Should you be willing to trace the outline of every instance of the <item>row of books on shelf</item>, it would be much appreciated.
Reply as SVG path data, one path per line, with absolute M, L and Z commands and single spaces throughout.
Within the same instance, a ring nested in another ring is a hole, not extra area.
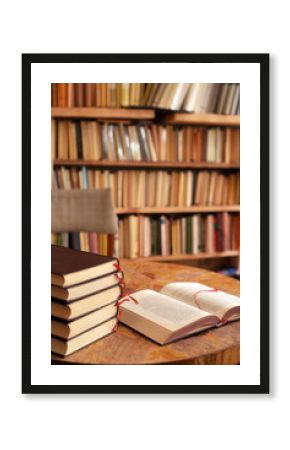
M 215 214 L 197 214 L 178 217 L 174 216 L 163 216 L 129 215 L 119 220 L 119 231 L 117 236 L 99 235 L 95 233 L 64 233 L 52 235 L 52 243 L 95 253 L 106 254 L 130 258 L 155 256 L 159 255 L 164 256 L 185 254 L 197 255 L 201 253 L 213 254 L 217 252 L 239 250 L 240 242 L 240 221 L 239 214 L 229 213 L 219 213 Z
M 220 206 L 225 205 L 238 205 L 240 193 L 240 174 L 236 172 L 224 174 L 214 170 L 202 170 L 196 171 L 190 170 L 172 171 L 158 170 L 101 170 L 89 169 L 85 167 L 79 168 L 74 167 L 68 168 L 62 166 L 54 169 L 53 189 L 80 189 L 111 188 L 115 206 L 124 208 L 165 207 L 173 206 L 180 207 L 190 207 L 196 205 Z
M 239 214 L 220 213 L 218 214 L 209 214 L 203 215 L 199 214 L 191 215 L 184 217 L 164 216 L 156 217 L 130 215 L 119 221 L 119 246 L 118 253 L 119 257 L 127 257 L 131 258 L 152 256 L 159 255 L 165 256 L 170 255 L 191 254 L 196 255 L 200 253 L 214 253 L 220 251 L 239 250 Z
M 62 246 L 84 251 L 90 252 L 103 255 L 112 255 L 116 253 L 115 242 L 115 236 L 104 233 L 86 232 L 81 232 L 51 233 L 51 243 L 54 245 Z
M 110 108 L 129 107 L 145 107 L 176 111 L 178 110 L 201 113 L 239 114 L 240 106 L 240 85 L 236 83 L 52 83 L 51 88 L 51 102 L 53 107 L 106 107 Z
M 240 149 L 240 133 L 239 128 L 227 127 L 215 127 L 211 128 L 205 127 L 183 126 L 152 124 L 135 125 L 100 123 L 95 120 L 83 120 L 79 121 L 63 120 L 52 120 L 52 159 L 69 160 L 85 160 L 134 161 L 171 161 L 229 163 L 239 163 Z

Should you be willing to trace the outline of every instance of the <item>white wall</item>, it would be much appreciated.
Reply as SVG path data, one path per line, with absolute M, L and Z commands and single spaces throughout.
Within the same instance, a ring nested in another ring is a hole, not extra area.
M 8 271 L 1 279 L 1 336 L 1 398 L 0 407 L 3 411 L 1 441 L 8 440 L 4 448 L 10 449 L 20 447 L 34 449 L 64 448 L 67 443 L 71 449 L 99 446 L 145 449 L 160 446 L 169 449 L 191 446 L 203 448 L 241 448 L 258 446 L 268 450 L 276 445 L 277 437 L 288 438 L 289 360 L 288 328 L 289 316 L 289 299 L 287 255 L 289 248 L 287 211 L 282 207 L 289 205 L 287 180 L 289 169 L 289 81 L 288 16 L 285 6 L 287 2 L 255 2 L 246 0 L 237 4 L 231 1 L 175 2 L 148 1 L 141 4 L 124 0 L 117 2 L 61 2 L 53 0 L 47 3 L 28 1 L 8 3 L 2 8 L 0 34 L 2 46 L 0 109 L 1 137 L 1 176 L 2 192 L 9 192 L 9 197 L 4 195 L 1 218 L 1 236 L 6 236 L 1 243 L 1 271 Z M 23 396 L 20 392 L 20 296 L 21 292 L 20 273 L 20 238 L 21 212 L 20 208 L 21 56 L 22 52 L 265 52 L 271 52 L 271 81 L 272 205 L 271 220 L 273 241 L 271 254 L 272 276 L 272 323 L 271 396 L 187 396 L 181 397 L 125 396 Z M 64 17 L 57 17 L 61 11 Z

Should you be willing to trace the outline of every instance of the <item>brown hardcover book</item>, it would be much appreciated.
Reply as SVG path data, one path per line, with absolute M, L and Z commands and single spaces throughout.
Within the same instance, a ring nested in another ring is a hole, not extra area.
M 52 283 L 53 285 L 61 287 L 66 287 L 85 282 L 114 272 L 118 269 L 113 265 L 119 261 L 116 258 L 84 252 L 73 249 L 52 245 L 51 248 L 51 261 Z
M 112 333 L 114 329 L 116 322 L 116 317 L 101 324 L 96 327 L 81 334 L 73 338 L 68 340 L 60 338 L 52 337 L 51 342 L 51 352 L 64 356 L 69 355 L 86 346 Z
M 51 296 L 60 300 L 67 301 L 67 302 L 80 299 L 91 294 L 99 292 L 101 290 L 109 288 L 116 283 L 116 273 L 110 273 L 90 280 L 82 283 L 71 285 L 73 286 L 61 287 L 51 284 Z M 98 242 L 98 248 L 105 253 L 107 252 L 107 236 L 101 232 L 98 236 L 100 238 L 100 242 Z M 88 233 L 83 232 L 83 242 L 81 242 L 81 248 L 83 243 L 83 249 L 85 253 L 89 252 L 89 244 Z
M 108 320 L 113 318 L 117 316 L 117 307 L 116 302 L 109 305 L 92 312 L 91 312 L 73 320 L 67 321 L 62 320 L 58 318 L 52 317 L 51 324 L 51 334 L 56 337 L 59 337 L 65 339 L 70 339 L 75 337 L 103 323 Z
M 115 284 L 115 285 L 88 296 L 75 301 L 67 302 L 62 301 L 52 297 L 51 302 L 51 315 L 60 319 L 67 321 L 73 320 L 104 307 L 116 302 L 120 296 L 122 292 L 122 290 L 119 284 Z

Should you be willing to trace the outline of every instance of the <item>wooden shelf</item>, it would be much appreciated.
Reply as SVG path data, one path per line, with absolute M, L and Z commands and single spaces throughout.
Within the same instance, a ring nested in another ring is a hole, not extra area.
M 239 169 L 239 164 L 216 163 L 204 162 L 192 163 L 194 162 L 180 162 L 158 161 L 113 161 L 103 160 L 99 161 L 91 160 L 56 160 L 53 162 L 54 166 L 65 166 L 72 167 L 76 166 L 78 167 L 82 166 L 104 168 L 138 168 L 171 169 L 213 169 L 218 170 L 223 169 Z
M 139 120 L 151 120 L 155 118 L 155 111 L 152 109 L 136 109 L 114 108 L 107 108 L 85 107 L 51 107 L 51 114 L 52 118 L 91 118 L 107 120 L 114 119 Z
M 151 120 L 157 118 L 169 124 L 181 124 L 204 125 L 215 126 L 213 125 L 232 126 L 240 126 L 240 115 L 228 115 L 204 113 L 193 113 L 179 112 L 165 113 L 158 114 L 154 109 L 122 108 L 107 108 L 85 107 L 51 107 L 51 114 L 52 118 L 91 118 L 107 120 L 123 120 Z
M 234 257 L 238 257 L 240 253 L 238 250 L 229 251 L 210 253 L 188 254 L 171 255 L 165 256 L 161 255 L 145 257 L 138 257 L 133 259 L 136 261 L 140 261 L 144 260 L 148 261 L 165 262 L 169 262 L 187 260 L 212 259 L 217 258 Z M 130 259 L 128 258 L 121 258 L 124 259 Z
M 182 113 L 178 112 L 176 113 L 165 114 L 162 118 L 166 123 L 171 124 L 185 124 L 200 125 L 219 126 L 217 125 L 224 126 L 240 126 L 240 116 L 238 115 L 208 114 L 210 113 Z
M 240 212 L 240 205 L 229 206 L 225 205 L 226 206 L 203 206 L 181 207 L 155 207 L 133 208 L 116 208 L 115 210 L 118 215 L 131 214 L 157 214 L 161 215 L 163 214 L 198 213 L 205 213 L 228 212 Z

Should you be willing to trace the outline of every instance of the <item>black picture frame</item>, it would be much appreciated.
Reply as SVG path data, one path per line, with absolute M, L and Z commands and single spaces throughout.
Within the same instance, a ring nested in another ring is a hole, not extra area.
M 22 54 L 22 209 L 22 393 L 44 393 L 106 394 L 232 394 L 269 393 L 269 54 L 234 54 L 229 54 Z M 110 385 L 31 385 L 31 378 L 31 67 L 32 63 L 80 63 L 202 63 L 254 63 L 260 65 L 260 250 L 260 366 L 260 383 L 256 385 Z

